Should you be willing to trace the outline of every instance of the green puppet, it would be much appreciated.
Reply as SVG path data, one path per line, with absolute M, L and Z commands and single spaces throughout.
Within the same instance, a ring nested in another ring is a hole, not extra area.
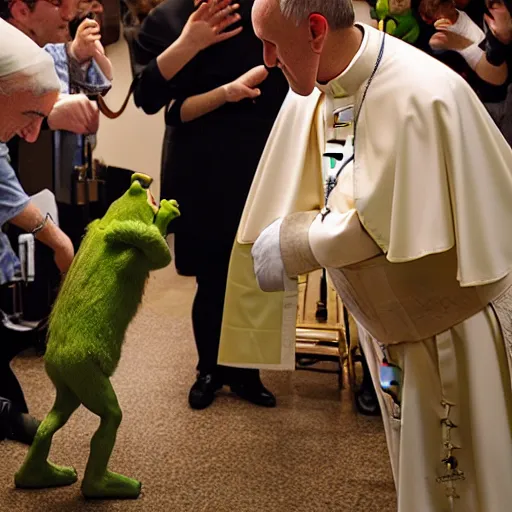
M 47 460 L 54 434 L 64 426 L 74 411 L 82 404 L 101 419 L 100 425 L 92 439 L 89 457 L 82 484 L 82 493 L 87 498 L 138 498 L 141 488 L 139 481 L 109 471 L 107 467 L 115 442 L 122 415 L 110 378 L 117 367 L 126 330 L 140 304 L 149 272 L 164 267 L 170 263 L 171 257 L 165 238 L 168 223 L 180 214 L 176 202 L 163 200 L 158 208 L 149 189 L 152 179 L 142 174 L 134 174 L 129 190 L 111 206 L 103 218 L 92 222 L 63 284 L 51 315 L 45 363 L 46 370 L 56 389 L 56 398 L 53 408 L 41 424 L 23 465 L 15 476 L 15 485 L 20 488 L 42 488 L 69 485 L 77 481 L 77 474 L 74 468 L 56 466 Z
M 410 44 L 414 44 L 417 40 L 420 34 L 420 28 L 417 20 L 411 8 L 411 0 L 377 0 L 375 7 L 372 10 L 372 16 L 379 21 L 379 29 Z

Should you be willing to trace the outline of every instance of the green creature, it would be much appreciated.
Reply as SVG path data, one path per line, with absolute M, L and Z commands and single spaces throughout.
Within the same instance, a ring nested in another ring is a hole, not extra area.
M 77 474 L 74 468 L 56 466 L 47 460 L 54 434 L 63 427 L 75 410 L 82 404 L 102 420 L 92 439 L 90 453 L 81 489 L 85 498 L 138 498 L 141 488 L 139 481 L 108 471 L 107 467 L 115 442 L 122 415 L 110 378 L 117 367 L 126 330 L 139 306 L 150 271 L 164 267 L 170 263 L 171 256 L 164 237 L 169 222 L 180 214 L 176 202 L 163 200 L 159 209 L 149 189 L 152 179 L 145 175 L 134 173 L 130 188 L 123 196 L 112 204 L 103 218 L 92 222 L 64 282 L 51 315 L 45 363 L 47 373 L 56 388 L 56 398 L 53 408 L 41 424 L 23 465 L 15 476 L 15 485 L 20 488 L 42 488 L 69 485 L 77 481 Z
M 384 31 L 389 34 L 411 44 L 415 44 L 420 34 L 420 28 L 411 8 L 411 0 L 377 0 L 375 7 L 372 11 L 372 18 L 379 20 L 379 30 Z

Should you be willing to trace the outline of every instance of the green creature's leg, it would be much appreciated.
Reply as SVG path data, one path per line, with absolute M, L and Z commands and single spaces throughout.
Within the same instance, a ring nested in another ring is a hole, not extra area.
M 71 415 L 80 405 L 80 401 L 60 378 L 56 372 L 47 365 L 47 371 L 56 388 L 57 392 L 55 403 L 51 411 L 40 425 L 32 445 L 22 466 L 15 476 L 15 485 L 20 488 L 41 488 L 71 485 L 77 481 L 77 475 L 74 468 L 62 467 L 53 464 L 47 460 L 54 434 L 65 425 Z
M 122 413 L 110 381 L 97 364 L 91 360 L 80 365 L 80 371 L 87 379 L 70 379 L 69 385 L 85 407 L 101 418 L 100 426 L 91 440 L 91 450 L 82 485 L 82 493 L 87 498 L 109 498 L 114 499 L 137 498 L 141 490 L 141 483 L 136 480 L 108 471 L 107 466 L 115 443 L 117 431 L 122 418 Z

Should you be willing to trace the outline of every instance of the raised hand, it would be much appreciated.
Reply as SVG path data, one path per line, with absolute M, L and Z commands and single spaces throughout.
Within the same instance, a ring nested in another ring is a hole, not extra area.
M 260 65 L 250 70 L 231 83 L 225 85 L 226 101 L 229 102 L 237 102 L 249 98 L 253 99 L 259 96 L 262 92 L 256 86 L 262 83 L 268 77 L 268 72 L 264 65 Z
M 96 43 L 100 41 L 101 37 L 99 24 L 94 20 L 86 18 L 79 26 L 75 37 L 71 44 L 71 53 L 80 63 L 85 62 L 94 57 L 98 49 L 98 47 Z
M 235 12 L 239 7 L 239 4 L 231 4 L 232 0 L 210 0 L 207 2 L 203 2 L 199 7 L 189 18 L 182 32 L 180 38 L 199 50 L 234 37 L 242 31 L 242 26 L 230 31 L 224 32 L 225 29 L 240 20 L 240 15 Z M 195 5 L 198 5 L 201 1 L 195 0 Z
M 495 37 L 501 42 L 506 45 L 510 44 L 512 41 L 512 17 L 506 6 L 502 3 L 498 2 L 493 2 L 489 7 L 490 17 L 487 13 L 484 16 L 485 21 Z

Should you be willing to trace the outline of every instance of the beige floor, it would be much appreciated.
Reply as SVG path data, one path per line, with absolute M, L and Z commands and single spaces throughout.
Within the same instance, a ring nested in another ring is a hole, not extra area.
M 152 275 L 141 311 L 130 328 L 120 366 L 113 380 L 124 414 L 111 464 L 112 469 L 142 479 L 144 496 L 134 502 L 85 502 L 81 497 L 78 483 L 68 488 L 38 491 L 19 491 L 13 487 L 13 475 L 27 453 L 25 447 L 9 442 L 0 442 L 0 511 L 26 511 L 35 512 L 91 510 L 106 511 L 241 512 L 391 512 L 397 509 L 381 420 L 355 415 L 346 391 L 340 398 L 335 375 L 306 372 L 283 373 L 265 372 L 263 380 L 278 396 L 278 409 L 268 410 L 249 405 L 224 390 L 210 409 L 200 412 L 190 410 L 187 405 L 187 393 L 194 376 L 195 352 L 189 317 L 194 287 L 193 280 L 177 277 L 170 268 Z M 56 437 L 51 456 L 56 463 L 73 465 L 83 474 L 91 436 L 98 424 L 98 419 L 81 407 Z M 15 368 L 24 387 L 33 414 L 42 417 L 52 405 L 54 391 L 44 372 L 41 359 L 25 357 L 15 362 Z

